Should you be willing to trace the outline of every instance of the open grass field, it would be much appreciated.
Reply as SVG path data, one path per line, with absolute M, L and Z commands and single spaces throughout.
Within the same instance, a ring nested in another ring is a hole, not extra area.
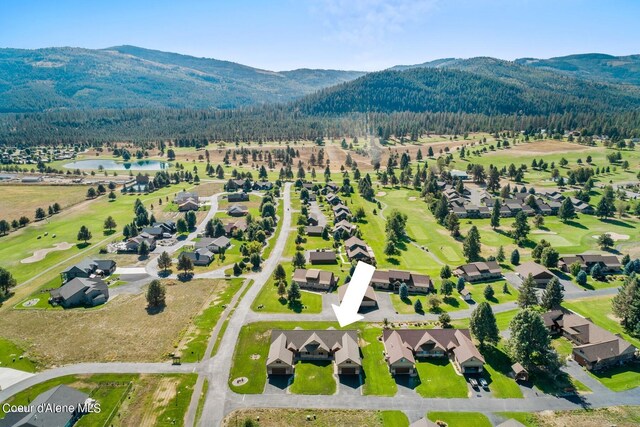
M 381 427 L 407 427 L 409 423 L 407 417 L 400 411 L 376 411 L 340 410 L 287 409 L 253 408 L 237 410 L 229 414 L 223 421 L 223 427 L 242 427 L 246 419 L 259 420 L 260 427 L 297 427 L 308 424 L 319 427 L 354 426 Z
M 498 416 L 504 421 L 511 419 L 514 419 L 527 427 L 538 427 L 542 425 L 537 422 L 537 414 L 530 413 L 524 412 L 499 412 L 494 414 Z
M 187 329 L 176 351 L 180 354 L 183 363 L 200 361 L 205 353 L 211 332 L 214 328 L 219 320 L 227 304 L 229 304 L 235 294 L 240 288 L 245 280 L 236 278 L 227 281 L 224 290 L 217 292 L 206 308 L 194 318 L 192 323 Z
M 363 356 L 363 373 L 362 375 L 364 384 L 362 389 L 364 395 L 371 395 L 392 396 L 396 394 L 397 390 L 397 384 L 389 372 L 387 363 L 382 356 L 384 349 L 384 344 L 377 338 L 382 335 L 382 331 L 379 327 L 367 326 L 361 329 L 360 345 Z
M 175 347 L 192 323 L 194 317 L 223 294 L 229 285 L 226 280 L 207 280 L 203 279 L 167 286 L 167 306 L 158 314 L 147 314 L 144 294 L 118 296 L 100 308 L 91 310 L 46 311 L 24 310 L 7 310 L 0 318 L 0 327 L 3 337 L 20 342 L 31 358 L 35 359 L 39 364 L 47 367 L 79 362 L 138 361 L 157 361 L 166 360 L 167 355 L 175 351 Z M 102 332 L 98 333 L 86 333 L 87 329 Z
M 60 268 L 50 273 L 49 278 L 58 274 L 65 266 L 81 260 L 81 256 L 86 256 L 97 253 L 100 247 L 105 246 L 107 242 L 120 238 L 118 232 L 112 235 L 108 235 L 103 232 L 103 222 L 110 214 L 118 225 L 117 230 L 121 230 L 124 225 L 132 220 L 135 200 L 139 198 L 144 202 L 150 214 L 156 212 L 150 209 L 150 205 L 156 202 L 155 210 L 161 210 L 157 205 L 157 199 L 176 191 L 174 187 L 168 187 L 148 195 L 118 195 L 116 201 L 110 202 L 105 195 L 89 202 L 80 204 L 66 210 L 46 220 L 31 224 L 24 228 L 1 238 L 0 256 L 3 260 L 3 266 L 11 271 L 16 280 L 20 283 L 32 277 L 35 271 L 42 271 L 60 263 Z M 38 250 L 52 247 L 55 243 L 67 242 L 72 244 L 71 249 L 49 252 L 42 260 L 27 264 L 21 263 L 22 260 L 31 256 Z M 81 225 L 85 225 L 92 232 L 93 236 L 87 247 L 77 241 L 77 234 Z M 75 255 L 81 255 L 72 259 Z
M 579 426 L 584 427 L 618 426 L 619 427 L 637 427 L 640 423 L 640 406 L 614 406 L 608 408 L 568 411 L 547 411 L 517 418 L 519 421 L 523 418 L 526 420 L 531 420 L 527 426 L 534 427 L 540 426 L 549 427 Z
M 479 427 L 491 427 L 492 424 L 486 416 L 478 412 L 439 412 L 433 411 L 427 413 L 427 418 L 433 422 L 440 421 L 446 422 L 448 427 L 466 427 L 470 426 Z
M 0 337 L 0 367 L 16 369 L 29 372 L 35 372 L 37 367 L 37 363 L 30 359 L 30 355 L 23 350 L 19 345 L 9 340 Z
M 331 395 L 336 393 L 336 380 L 333 374 L 333 363 L 329 361 L 322 362 L 314 361 L 298 362 L 295 366 L 295 374 L 292 382 L 290 386 L 289 391 L 294 394 L 321 395 Z
M 26 185 L 0 185 L 1 198 L 0 209 L 0 219 L 4 219 L 9 222 L 22 216 L 26 216 L 33 221 L 35 217 L 35 212 L 37 208 L 42 208 L 47 212 L 49 206 L 55 203 L 59 203 L 63 211 L 63 215 L 66 208 L 86 200 L 86 193 L 89 186 L 77 185 L 61 185 L 57 186 L 51 185 Z

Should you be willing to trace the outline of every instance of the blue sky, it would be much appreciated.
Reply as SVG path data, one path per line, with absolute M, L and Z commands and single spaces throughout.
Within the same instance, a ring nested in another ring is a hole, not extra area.
M 0 9 L 0 47 L 31 48 L 62 46 L 97 48 L 126 44 L 199 56 L 228 60 L 266 69 L 323 68 L 376 70 L 399 64 L 411 64 L 444 57 L 492 56 L 505 59 L 524 57 L 550 57 L 576 53 L 597 52 L 621 55 L 640 53 L 640 32 L 637 27 L 640 16 L 640 0 L 271 0 L 111 0 L 107 1 L 73 0 L 3 0 Z

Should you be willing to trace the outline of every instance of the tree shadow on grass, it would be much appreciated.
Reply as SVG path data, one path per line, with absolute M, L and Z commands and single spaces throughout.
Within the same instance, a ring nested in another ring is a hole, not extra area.
M 608 219 L 601 219 L 601 223 L 602 222 L 616 226 L 626 228 L 635 228 L 634 226 L 625 222 L 621 220 L 610 218 L 606 218 Z
M 113 229 L 110 230 L 104 230 L 103 233 L 104 236 L 109 236 L 115 233 L 117 231 Z
M 180 280 L 182 282 L 186 282 L 192 280 L 193 276 L 193 273 L 191 272 L 182 272 L 177 275 L 179 281 Z
M 296 313 L 301 313 L 306 306 L 302 304 L 299 300 L 294 300 L 296 301 L 290 301 L 288 304 L 289 309 L 290 309 Z
M 166 269 L 168 270 L 161 270 L 158 272 L 158 276 L 161 278 L 165 278 L 171 275 L 173 271 L 170 269 Z
M 159 314 L 163 312 L 166 306 L 167 305 L 160 305 L 162 306 L 152 307 L 147 306 L 146 309 L 148 315 L 155 315 Z
M 387 263 L 388 261 L 390 264 L 397 265 L 395 266 L 400 265 L 400 260 L 394 257 L 387 257 L 386 259 Z
M 77 242 L 76 247 L 81 250 L 86 248 L 91 244 L 88 242 L 84 242 L 80 243 L 78 243 Z
M 565 224 L 573 227 L 582 229 L 587 230 L 588 228 L 588 227 L 576 221 L 570 220 L 568 221 L 566 221 Z

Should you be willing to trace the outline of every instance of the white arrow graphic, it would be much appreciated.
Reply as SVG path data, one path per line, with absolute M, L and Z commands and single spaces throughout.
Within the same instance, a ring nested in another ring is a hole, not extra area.
M 340 306 L 332 304 L 333 309 L 335 313 L 340 326 L 343 327 L 360 320 L 364 317 L 358 314 L 359 309 L 373 275 L 375 271 L 375 267 L 363 262 L 359 261 L 352 277 Z

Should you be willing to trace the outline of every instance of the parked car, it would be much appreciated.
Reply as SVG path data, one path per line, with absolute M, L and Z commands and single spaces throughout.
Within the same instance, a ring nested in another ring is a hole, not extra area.
M 478 381 L 480 385 L 483 389 L 488 390 L 489 388 L 487 381 L 483 378 L 481 376 Z
M 474 378 L 469 378 L 469 382 L 474 389 L 478 389 L 478 383 L 476 379 Z

